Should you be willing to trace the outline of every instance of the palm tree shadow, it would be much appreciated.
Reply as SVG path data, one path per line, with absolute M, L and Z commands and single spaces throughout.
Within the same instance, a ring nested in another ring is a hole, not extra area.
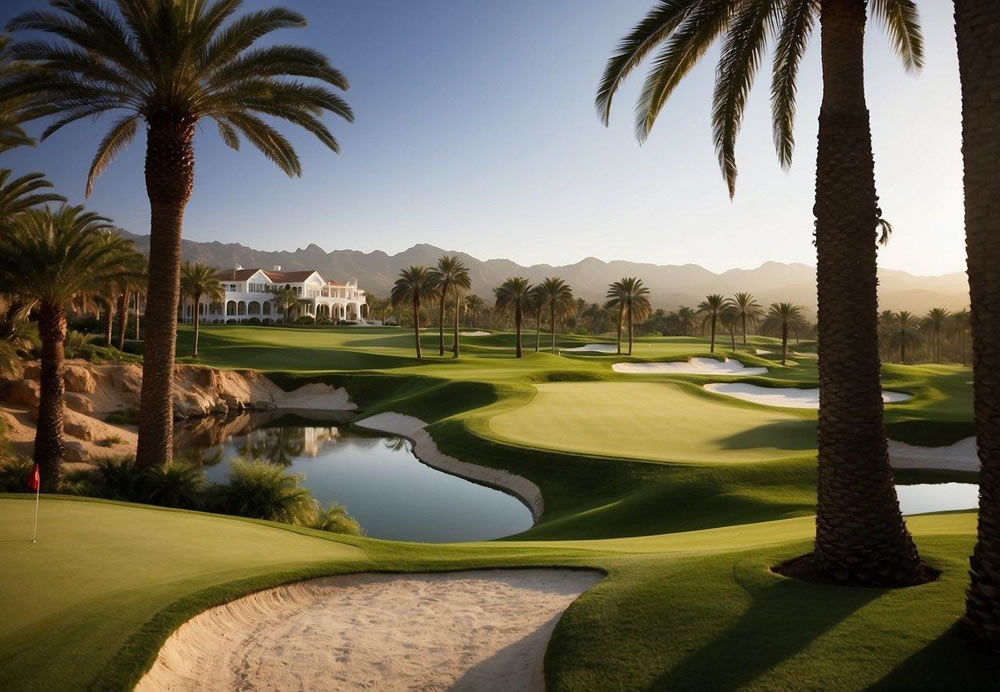
M 750 606 L 736 622 L 698 650 L 694 651 L 653 682 L 652 689 L 694 689 L 703 687 L 715 690 L 733 690 L 742 688 L 802 649 L 856 611 L 886 592 L 882 589 L 833 587 L 780 578 L 760 587 L 759 563 L 753 566 L 755 574 L 740 575 L 747 567 L 734 566 L 734 577 L 753 599 Z
M 764 447 L 771 447 L 784 450 L 795 451 L 812 451 L 816 449 L 816 422 L 807 420 L 793 420 L 767 423 L 724 437 L 719 438 L 713 441 L 725 449 L 742 449 Z
M 894 690 L 913 689 L 914 681 L 920 680 L 920 690 L 996 690 L 1000 679 L 1000 658 L 974 642 L 957 622 L 934 641 L 908 658 L 871 688 L 878 690 Z

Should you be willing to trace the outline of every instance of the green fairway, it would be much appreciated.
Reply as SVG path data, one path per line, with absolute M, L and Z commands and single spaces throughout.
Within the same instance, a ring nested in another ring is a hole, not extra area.
M 878 685 L 898 689 L 992 689 L 999 668 L 996 659 L 966 645 L 952 625 L 961 611 L 967 556 L 975 529 L 974 513 L 931 515 L 909 519 L 924 556 L 944 572 L 938 582 L 904 590 L 825 587 L 792 581 L 769 573 L 768 566 L 807 549 L 813 523 L 807 518 L 639 538 L 597 541 L 547 541 L 433 546 L 350 539 L 244 520 L 97 501 L 44 499 L 41 539 L 35 546 L 26 540 L 32 502 L 0 497 L 0 586 L 7 604 L 0 628 L 0 688 L 9 690 L 81 688 L 127 689 L 143 672 L 172 628 L 198 611 L 258 588 L 309 576 L 367 570 L 410 571 L 449 570 L 493 566 L 588 566 L 605 570 L 609 576 L 572 605 L 555 629 L 546 662 L 548 689 L 695 688 L 709 681 L 722 688 L 799 689 L 810 687 L 857 689 Z
M 517 444 L 593 455 L 679 462 L 729 463 L 758 461 L 808 454 L 815 448 L 815 422 L 797 416 L 756 407 L 738 407 L 718 403 L 689 388 L 674 384 L 608 382 L 604 383 L 553 383 L 536 385 L 536 395 L 525 405 L 489 419 L 489 429 L 501 440 Z

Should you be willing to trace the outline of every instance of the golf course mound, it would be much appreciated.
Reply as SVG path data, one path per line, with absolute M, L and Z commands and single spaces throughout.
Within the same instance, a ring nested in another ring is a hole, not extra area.
M 739 361 L 727 358 L 723 360 L 701 357 L 695 357 L 687 361 L 655 362 L 615 363 L 611 367 L 615 372 L 631 374 L 672 374 L 695 375 L 739 375 L 748 376 L 767 375 L 768 369 L 764 367 L 746 367 Z
M 152 668 L 136 687 L 137 691 L 222 689 L 351 689 L 374 686 L 389 689 L 544 690 L 543 661 L 549 638 L 564 610 L 582 593 L 603 578 L 598 570 L 518 569 L 407 575 L 365 573 L 316 579 L 261 591 L 201 613 L 182 625 L 166 642 Z
M 707 391 L 763 405 L 790 408 L 819 409 L 819 389 L 785 388 L 774 388 L 744 383 L 711 383 L 703 386 Z M 885 403 L 897 403 L 911 399 L 912 395 L 899 392 L 883 391 L 882 398 Z

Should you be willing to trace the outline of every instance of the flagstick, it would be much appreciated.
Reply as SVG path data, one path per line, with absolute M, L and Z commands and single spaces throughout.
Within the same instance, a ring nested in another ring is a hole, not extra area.
M 36 501 L 34 517 L 33 530 L 32 543 L 36 543 L 37 533 L 38 513 L 39 509 L 40 491 L 40 485 L 36 490 Z

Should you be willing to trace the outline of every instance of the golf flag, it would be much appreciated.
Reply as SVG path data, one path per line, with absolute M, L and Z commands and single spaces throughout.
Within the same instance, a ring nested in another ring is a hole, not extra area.
M 33 491 L 38 492 L 40 488 L 40 470 L 39 465 L 35 463 L 31 474 L 28 481 L 28 488 Z

